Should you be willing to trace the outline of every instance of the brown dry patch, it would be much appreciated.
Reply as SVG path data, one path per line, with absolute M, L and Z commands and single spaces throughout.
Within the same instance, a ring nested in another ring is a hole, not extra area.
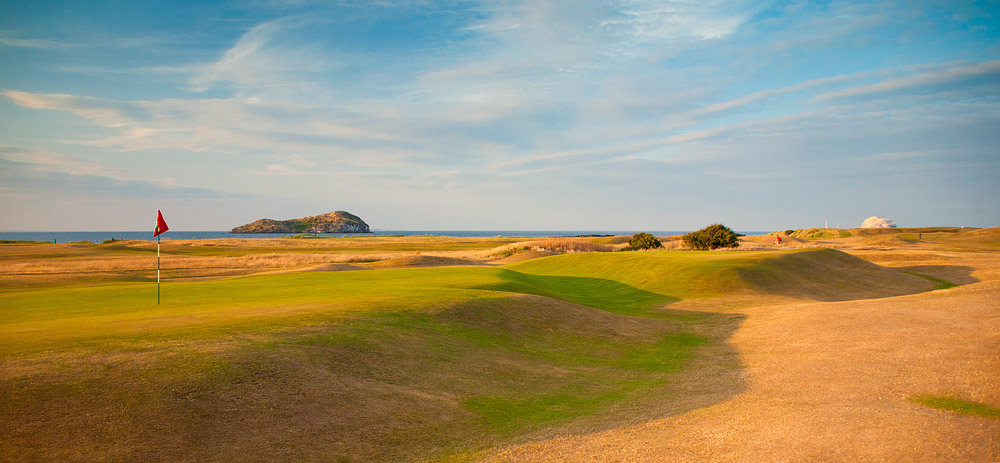
M 263 272 L 258 272 L 255 274 L 275 274 L 297 272 L 316 272 L 339 271 L 350 271 L 365 270 L 369 267 L 359 265 L 341 264 L 318 264 L 318 265 L 303 267 L 296 267 Z M 190 281 L 194 279 L 185 279 L 185 281 Z M 211 278 L 203 278 L 205 279 L 212 279 Z
M 400 268 L 423 267 L 458 266 L 485 265 L 481 262 L 476 260 L 440 256 L 418 255 L 406 256 L 377 261 L 365 264 L 364 267 L 371 268 Z
M 546 256 L 556 255 L 557 253 L 551 251 L 539 250 L 530 250 L 516 253 L 504 258 L 491 261 L 492 263 L 500 265 L 518 262 Z

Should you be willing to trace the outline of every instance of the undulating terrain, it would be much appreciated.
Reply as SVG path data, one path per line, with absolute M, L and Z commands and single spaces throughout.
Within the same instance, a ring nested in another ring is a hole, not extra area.
M 521 239 L 499 238 L 378 237 L 165 241 L 161 261 L 165 277 L 157 304 L 155 242 L 0 243 L 0 459 L 7 461 L 550 461 L 996 461 L 1000 453 L 1000 229 L 929 228 L 892 230 L 798 230 L 781 236 L 745 237 L 738 251 L 684 252 L 678 237 L 664 237 L 665 251 L 618 252 L 628 237 Z

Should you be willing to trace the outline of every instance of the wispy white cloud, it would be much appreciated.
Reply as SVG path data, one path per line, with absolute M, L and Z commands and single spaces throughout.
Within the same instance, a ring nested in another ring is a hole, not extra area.
M 937 149 L 932 150 L 922 150 L 895 152 L 885 152 L 876 154 L 871 158 L 878 160 L 891 162 L 924 158 L 932 156 L 938 156 L 948 154 L 947 150 Z
M 79 44 L 63 42 L 49 39 L 27 38 L 0 37 L 0 45 L 8 47 L 37 49 L 42 50 L 55 50 L 80 48 Z
M 98 124 L 109 127 L 124 127 L 142 116 L 137 112 L 141 109 L 137 105 L 107 99 L 60 94 L 49 94 L 33 93 L 11 90 L 7 90 L 2 93 L 19 106 L 35 109 L 56 110 L 68 111 L 79 116 L 93 121 Z
M 946 84 L 984 76 L 990 76 L 994 78 L 989 84 L 1000 89 L 1000 60 L 972 64 L 925 72 L 914 75 L 900 77 L 877 83 L 816 95 L 817 100 L 828 100 L 840 98 L 845 98 L 923 88 Z
M 12 147 L 1 147 L 0 152 L 0 176 L 7 190 L 14 194 L 50 197 L 64 197 L 70 199 L 98 198 L 111 193 L 119 199 L 134 199 L 156 197 L 201 197 L 205 198 L 248 197 L 247 195 L 235 195 L 178 183 L 172 178 L 158 178 L 140 179 L 121 169 L 107 167 L 97 162 L 76 158 L 59 153 L 29 150 Z
M 659 41 L 682 38 L 704 39 L 716 39 L 732 34 L 756 8 L 752 2 L 724 1 L 707 1 L 703 2 L 677 1 L 666 2 L 642 0 L 631 0 L 623 3 L 622 18 L 616 21 L 610 19 L 608 23 L 616 23 L 625 26 L 628 33 L 643 41 Z
M 125 151 L 174 150 L 232 153 L 265 151 L 279 153 L 291 151 L 314 152 L 336 147 L 347 147 L 367 142 L 390 143 L 400 141 L 397 135 L 352 121 L 347 114 L 336 114 L 318 107 L 294 104 L 265 104 L 234 98 L 227 99 L 165 100 L 132 102 L 67 95 L 6 91 L 5 95 L 18 105 L 28 108 L 67 111 L 113 130 L 113 134 L 97 138 L 63 141 L 72 143 Z
M 56 172 L 74 175 L 91 175 L 102 176 L 114 179 L 123 179 L 128 177 L 128 172 L 122 169 L 114 167 L 108 167 L 97 162 L 76 158 L 59 153 L 11 147 L 0 146 L 0 159 L 20 163 L 34 170 Z
M 296 168 L 287 165 L 277 164 L 269 164 L 263 169 L 252 169 L 233 175 L 250 175 L 273 176 L 307 176 L 322 175 L 322 173 L 317 171 L 309 171 Z
M 680 133 L 667 137 L 633 142 L 596 148 L 592 148 L 549 153 L 494 163 L 490 165 L 491 170 L 502 171 L 528 165 L 548 164 L 543 168 L 537 167 L 527 170 L 517 170 L 516 174 L 536 173 L 544 171 L 565 168 L 568 163 L 583 161 L 589 163 L 610 158 L 631 157 L 636 157 L 659 148 L 707 139 L 733 129 L 730 125 Z
M 291 93 L 304 97 L 311 93 L 312 102 L 320 97 L 317 92 L 327 93 L 328 89 L 317 84 L 317 77 L 343 65 L 342 60 L 333 50 L 320 48 L 317 43 L 310 42 L 310 34 L 320 34 L 322 27 L 330 27 L 329 22 L 314 16 L 297 15 L 275 19 L 259 24 L 248 31 L 216 61 L 204 66 L 191 82 L 193 91 L 202 92 L 217 86 L 231 87 L 239 94 L 260 96 L 284 87 L 294 89 Z M 277 92 L 287 97 L 290 92 Z

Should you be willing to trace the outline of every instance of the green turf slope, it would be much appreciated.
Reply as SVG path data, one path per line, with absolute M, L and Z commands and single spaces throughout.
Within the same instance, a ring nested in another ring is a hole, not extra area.
M 672 252 L 666 251 L 627 253 L 571 254 L 534 259 L 504 266 L 510 272 L 500 275 L 504 282 L 496 288 L 561 298 L 610 311 L 635 314 L 642 313 L 655 304 L 686 299 L 703 299 L 732 296 L 775 295 L 821 301 L 848 300 L 893 296 L 931 290 L 935 286 L 924 279 L 879 266 L 842 252 L 830 249 L 814 248 L 790 251 L 760 252 Z
M 161 305 L 155 305 L 155 286 L 129 283 L 0 292 L 0 438 L 0 461 L 415 461 L 444 458 L 511 441 L 568 430 L 578 432 L 682 411 L 670 405 L 680 392 L 671 389 L 671 381 L 704 352 L 712 367 L 739 369 L 738 356 L 724 345 L 742 318 L 730 314 L 662 312 L 662 305 L 681 299 L 723 297 L 735 294 L 780 294 L 820 300 L 889 295 L 926 289 L 932 282 L 875 266 L 833 250 L 776 253 L 652 252 L 560 255 L 499 267 L 448 267 L 265 275 L 163 285 Z M 737 392 L 739 384 L 704 385 Z M 685 397 L 686 407 L 707 405 Z

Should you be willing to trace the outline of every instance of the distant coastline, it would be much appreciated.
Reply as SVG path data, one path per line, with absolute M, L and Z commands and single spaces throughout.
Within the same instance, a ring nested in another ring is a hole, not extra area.
M 609 230 L 371 230 L 371 233 L 361 235 L 344 233 L 322 234 L 316 235 L 324 237 L 422 236 L 463 237 L 517 237 L 532 238 L 599 235 L 628 236 L 640 232 L 647 232 L 659 236 L 669 236 L 683 234 L 691 231 Z M 62 243 L 76 241 L 88 241 L 96 243 L 111 239 L 132 240 L 155 240 L 151 231 L 77 231 L 68 232 L 48 231 L 12 231 L 0 232 L 0 240 L 43 241 Z M 180 231 L 170 230 L 159 237 L 164 240 L 213 239 L 256 239 L 288 237 L 295 235 L 291 233 L 261 234 L 247 234 L 233 235 L 228 231 Z M 738 231 L 745 235 L 762 235 L 771 231 Z

